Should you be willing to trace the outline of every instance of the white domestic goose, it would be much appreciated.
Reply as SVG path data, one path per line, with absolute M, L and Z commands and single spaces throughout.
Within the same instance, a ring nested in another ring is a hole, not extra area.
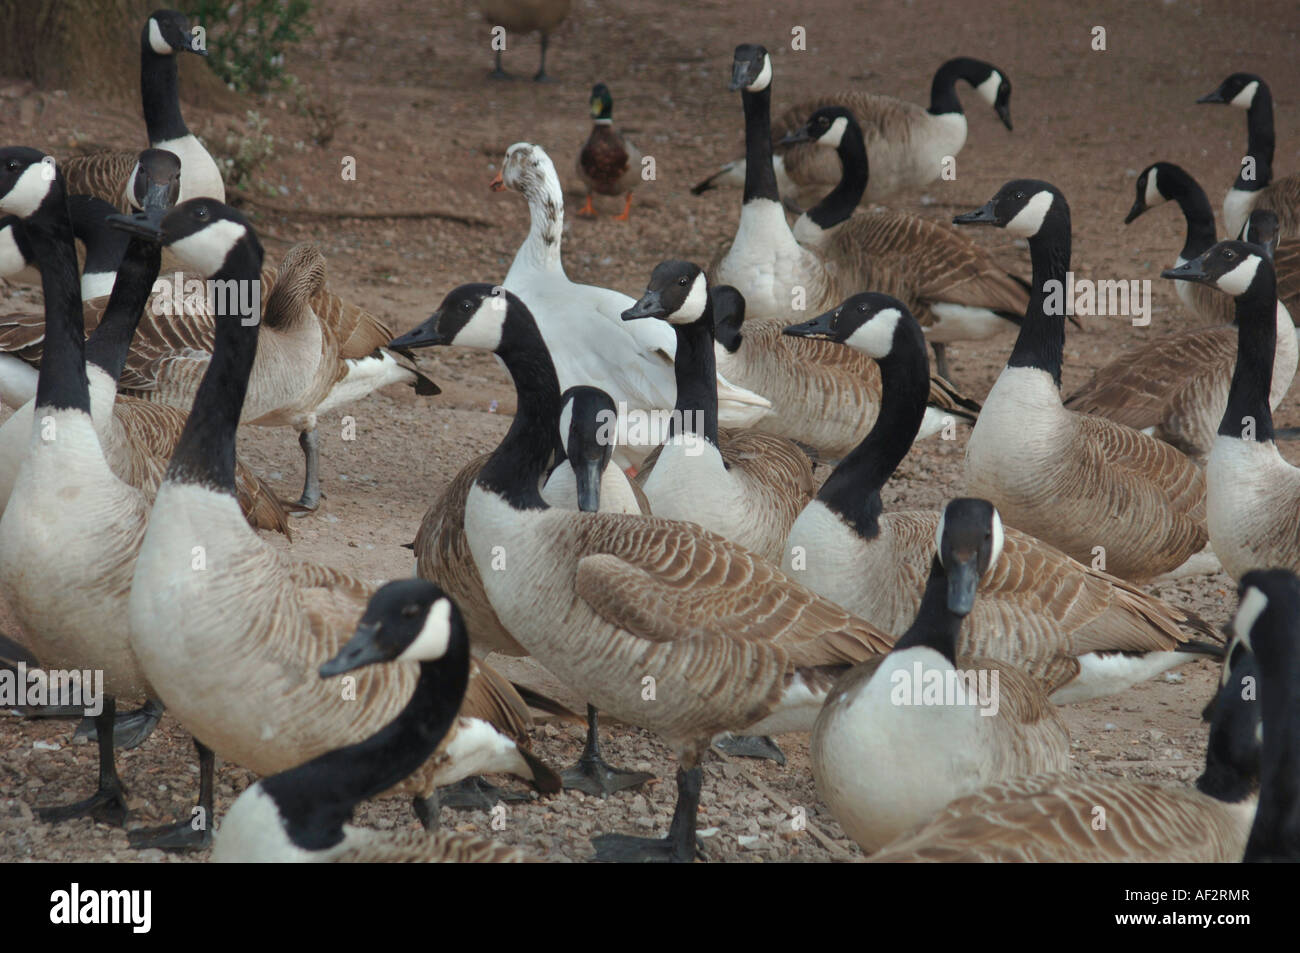
M 541 147 L 523 142 L 510 146 L 492 188 L 499 191 L 508 188 L 524 195 L 530 208 L 530 232 L 514 258 L 502 286 L 528 302 L 553 358 L 562 389 L 580 385 L 596 386 L 609 393 L 620 407 L 620 432 L 616 458 L 622 466 L 638 463 L 666 437 L 668 414 L 676 400 L 672 360 L 677 345 L 671 329 L 658 322 L 623 323 L 620 315 L 634 300 L 621 292 L 572 282 L 565 273 L 561 256 L 564 211 L 562 190 L 551 159 Z M 720 420 L 727 426 L 748 427 L 767 412 L 770 405 L 763 397 L 719 380 Z

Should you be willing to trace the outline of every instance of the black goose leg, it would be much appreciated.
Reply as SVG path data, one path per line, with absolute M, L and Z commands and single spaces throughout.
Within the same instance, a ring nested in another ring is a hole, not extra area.
M 947 380 L 951 381 L 946 356 L 946 344 L 939 342 L 932 342 L 932 349 L 935 355 L 935 365 L 937 374 Z
M 594 859 L 598 862 L 692 863 L 697 853 L 696 837 L 697 815 L 702 783 L 702 767 L 697 765 L 689 770 L 679 768 L 677 774 L 678 797 L 668 835 L 664 839 L 643 838 L 620 834 L 605 834 L 592 839 L 596 852 Z
M 728 732 L 714 739 L 713 746 L 728 756 L 771 760 L 782 766 L 786 765 L 786 756 L 772 738 L 765 736 L 734 735 Z
M 305 467 L 305 479 L 302 494 L 293 513 L 300 516 L 317 509 L 321 498 L 321 492 L 319 478 L 319 435 L 314 426 L 312 429 L 303 431 L 299 434 L 299 442 L 304 455 Z
M 129 750 L 138 746 L 148 738 L 156 728 L 165 709 L 162 702 L 149 698 L 140 709 L 124 713 L 116 718 L 113 731 L 114 747 L 123 750 Z M 84 737 L 91 741 L 97 741 L 98 734 L 96 726 L 96 720 L 87 716 L 78 727 L 74 737 Z
M 97 792 L 89 798 L 69 805 L 41 808 L 37 810 L 37 817 L 48 823 L 57 823 L 78 817 L 89 816 L 98 821 L 115 826 L 123 826 L 127 813 L 125 791 L 116 772 L 113 742 L 113 728 L 116 712 L 116 699 L 111 696 L 104 696 L 102 709 L 96 720 L 98 735 L 99 771 Z
M 551 82 L 550 77 L 546 74 L 545 63 L 549 40 L 548 34 L 541 34 L 541 54 L 539 70 L 534 77 L 534 82 Z
M 197 811 L 173 824 L 135 830 L 128 833 L 129 846 L 134 849 L 201 850 L 211 846 L 214 817 L 214 756 L 212 751 L 194 738 L 194 744 L 199 758 L 200 772 L 200 788 Z
M 425 831 L 434 832 L 440 828 L 440 814 L 441 806 L 439 790 L 435 789 L 428 797 L 414 796 L 412 800 L 412 808 Z
M 507 80 L 511 78 L 509 74 L 504 71 L 502 67 L 502 51 L 498 48 L 495 52 L 495 69 L 488 74 L 490 79 Z
M 598 714 L 595 706 L 587 704 L 588 730 L 586 745 L 577 763 L 561 773 L 563 788 L 580 790 L 589 795 L 604 797 L 616 791 L 641 785 L 655 777 L 651 774 L 613 768 L 604 761 L 600 752 L 598 738 Z

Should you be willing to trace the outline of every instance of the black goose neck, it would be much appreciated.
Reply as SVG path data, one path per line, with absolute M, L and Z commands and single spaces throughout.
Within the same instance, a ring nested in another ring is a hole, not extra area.
M 114 207 L 100 199 L 83 195 L 72 195 L 67 198 L 73 232 L 76 238 L 84 243 L 86 252 L 83 270 L 84 274 L 116 273 L 131 240 L 127 233 L 110 225 L 106 216 L 117 211 Z
M 898 652 L 917 647 L 929 648 L 939 653 L 952 665 L 956 666 L 956 646 L 964 618 L 948 609 L 947 598 L 948 580 L 945 570 L 936 556 L 932 561 L 930 572 L 916 617 L 910 627 L 896 642 L 893 651 Z
M 1243 191 L 1256 191 L 1268 187 L 1272 181 L 1272 164 L 1274 156 L 1275 140 L 1273 105 L 1270 88 L 1260 80 L 1247 115 L 1248 140 L 1247 145 L 1247 156 L 1253 159 L 1253 171 L 1243 163 L 1233 188 Z
M 869 183 L 869 171 L 868 156 L 861 130 L 856 123 L 848 123 L 836 149 L 842 168 L 841 179 L 834 189 L 807 213 L 809 219 L 824 230 L 832 227 L 848 219 L 859 205 Z
M 836 467 L 818 492 L 817 499 L 848 523 L 861 538 L 872 539 L 879 534 L 879 518 L 883 510 L 881 490 L 909 451 L 924 418 L 929 397 L 929 370 L 924 341 L 918 325 L 909 323 L 904 334 L 896 333 L 892 353 L 877 362 L 880 368 L 882 397 L 877 417 L 870 432 Z
M 1278 657 L 1260 660 L 1259 702 L 1264 727 L 1260 771 L 1260 798 L 1244 857 L 1245 862 L 1268 860 L 1300 861 L 1300 720 L 1297 716 L 1297 687 L 1300 683 L 1300 654 L 1292 632 L 1291 639 L 1278 639 Z
M 359 803 L 386 791 L 413 773 L 438 748 L 455 718 L 469 679 L 469 658 L 466 640 L 453 637 L 447 655 L 435 662 L 420 662 L 420 675 L 410 700 L 394 720 L 366 740 L 327 753 L 298 767 L 263 780 L 262 786 L 277 804 L 294 844 L 306 850 L 323 850 L 337 845 L 343 838 L 343 829 Z
M 670 436 L 677 434 L 679 430 L 701 436 L 714 446 L 718 447 L 718 420 L 716 360 L 712 327 L 714 309 L 709 301 L 701 318 L 689 324 L 673 324 L 677 344 L 674 366 L 677 394 L 673 417 L 670 423 Z
M 115 381 L 119 380 L 127 359 L 131 342 L 160 270 L 161 246 L 155 242 L 131 238 L 117 270 L 116 279 L 102 319 L 85 344 L 85 361 L 99 367 Z
M 1061 373 L 1065 335 L 1066 285 L 1071 253 L 1071 230 L 1069 214 L 1051 210 L 1048 214 L 1038 232 L 1028 240 L 1032 265 L 1032 285 L 1029 305 L 1007 366 L 1035 368 L 1050 373 L 1058 389 L 1061 384 Z
M 547 505 L 541 497 L 540 488 L 556 457 L 558 427 L 562 408 L 558 377 L 553 362 L 534 320 L 522 320 L 513 311 L 507 315 L 508 334 L 496 352 L 509 371 L 516 388 L 517 410 L 507 434 L 484 466 L 477 480 L 478 485 L 505 498 L 514 509 L 546 509 Z
M 1217 242 L 1214 212 L 1208 197 L 1202 187 L 1190 175 L 1177 179 L 1177 193 L 1174 197 L 1185 219 L 1186 227 L 1185 243 L 1180 256 L 1186 261 L 1196 258 Z
M 141 46 L 141 90 L 143 111 L 150 145 L 156 145 L 187 136 L 190 132 L 183 119 L 180 108 L 177 58 L 175 54 L 158 54 L 152 49 L 149 39 L 149 28 L 146 24 Z
M 974 86 L 982 74 L 988 67 L 966 57 L 959 57 L 946 62 L 939 67 L 932 80 L 929 113 L 933 115 L 963 114 L 963 109 L 956 90 L 956 83 L 960 80 L 964 80 Z
M 90 414 L 90 403 L 85 361 L 84 318 L 82 310 L 74 238 L 61 173 L 56 179 L 43 205 L 22 224 L 41 274 L 46 320 L 44 350 L 38 381 L 35 405 L 38 410 L 74 409 Z
M 1245 439 L 1252 433 L 1255 441 L 1272 441 L 1274 437 L 1270 398 L 1276 343 L 1276 281 L 1271 269 L 1261 262 L 1259 271 L 1247 292 L 1237 297 L 1235 306 L 1238 341 L 1237 355 L 1224 414 L 1218 430 L 1220 435 Z
M 257 349 L 259 318 L 252 295 L 216 294 L 215 338 L 212 356 L 195 396 L 192 410 L 173 453 L 166 475 L 168 481 L 198 485 L 235 496 L 235 454 L 237 430 Z M 233 282 L 232 288 L 247 287 L 260 280 L 262 253 L 241 242 L 221 271 L 211 277 L 212 282 Z
M 773 162 L 770 104 L 771 90 L 770 85 L 761 90 L 755 91 L 743 90 L 741 96 L 745 122 L 746 154 L 746 168 L 743 200 L 746 204 L 755 199 L 767 199 L 778 203 L 780 199 Z

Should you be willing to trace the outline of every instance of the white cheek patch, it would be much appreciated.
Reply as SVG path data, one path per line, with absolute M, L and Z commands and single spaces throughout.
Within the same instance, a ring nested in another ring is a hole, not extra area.
M 9 278 L 23 271 L 27 266 L 26 260 L 18 246 L 13 225 L 7 225 L 0 229 L 0 277 Z
M 818 140 L 819 143 L 830 148 L 838 148 L 842 142 L 843 136 L 847 128 L 847 119 L 842 116 L 836 118 L 829 129 Z
M 999 514 L 995 507 L 992 514 L 992 529 L 991 551 L 988 569 L 991 570 L 998 560 L 1003 549 L 1005 537 L 1003 525 Z
M 758 92 L 767 88 L 770 84 L 772 77 L 772 70 L 770 54 L 765 54 L 763 66 L 759 75 L 753 83 L 745 88 L 750 92 Z
M 1217 287 L 1226 293 L 1235 297 L 1244 293 L 1250 286 L 1253 281 L 1261 260 L 1259 256 L 1249 255 L 1230 271 L 1221 276 L 1215 283 Z
M 1258 618 L 1268 606 L 1268 599 L 1261 591 L 1254 587 L 1250 587 L 1243 596 L 1234 618 L 1233 628 L 1236 635 L 1247 648 L 1253 649 L 1251 642 L 1251 631 Z
M 438 600 L 430 607 L 423 626 L 413 642 L 398 657 L 397 661 L 433 661 L 442 657 L 446 652 L 450 641 L 451 631 L 450 620 L 451 604 L 449 600 L 443 598 Z
M 1161 193 L 1158 188 L 1157 179 L 1158 174 L 1156 168 L 1152 167 L 1148 172 L 1144 198 L 1144 203 L 1149 207 L 1157 205 L 1165 201 L 1165 197 Z
M 559 431 L 562 443 L 567 447 L 573 415 L 573 408 L 574 400 L 571 398 L 565 401 L 560 416 L 559 427 Z
M 154 53 L 161 55 L 171 55 L 175 52 L 172 47 L 164 38 L 158 23 L 155 19 L 151 18 L 149 22 L 149 44 Z
M 695 278 L 690 291 L 682 305 L 668 317 L 671 324 L 689 324 L 699 319 L 704 313 L 707 303 L 707 281 L 702 273 L 698 273 Z
M 45 163 L 33 163 L 21 174 L 8 193 L 0 197 L 0 210 L 21 218 L 28 218 L 38 209 L 46 197 L 54 181 L 48 177 Z
M 889 308 L 877 313 L 855 330 L 845 341 L 847 345 L 874 358 L 880 359 L 888 356 L 892 349 L 896 327 L 902 316 L 900 310 Z
M 1024 237 L 1032 237 L 1039 232 L 1052 205 L 1054 197 L 1050 191 L 1043 190 L 1033 196 L 1025 206 L 1005 227 L 1007 232 Z
M 116 272 L 88 272 L 82 274 L 81 285 L 81 296 L 83 301 L 88 301 L 111 294 L 115 282 Z
M 943 549 L 941 544 L 945 529 L 946 519 L 946 508 L 940 512 L 940 519 L 938 522 L 935 533 L 935 551 L 936 555 Z
M 993 70 L 988 78 L 976 87 L 978 94 L 991 106 L 995 105 L 998 92 L 1002 83 L 1003 79 L 1001 75 L 997 70 Z
M 221 270 L 230 252 L 248 233 L 242 224 L 229 219 L 219 219 L 190 235 L 169 244 L 170 249 L 184 264 L 206 277 L 210 277 Z
M 494 351 L 500 346 L 508 306 L 504 295 L 489 295 L 483 299 L 475 313 L 454 337 L 452 343 L 456 345 Z
M 1231 106 L 1244 109 L 1249 109 L 1253 103 L 1259 85 L 1257 81 L 1250 81 L 1230 102 Z

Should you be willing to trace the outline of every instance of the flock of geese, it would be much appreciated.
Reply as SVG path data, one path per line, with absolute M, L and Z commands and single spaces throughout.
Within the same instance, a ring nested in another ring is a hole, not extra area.
M 0 590 L 43 666 L 104 672 L 107 700 L 94 725 L 100 766 L 93 796 L 38 813 L 47 824 L 85 815 L 123 826 L 129 815 L 114 748 L 141 744 L 165 710 L 193 736 L 200 764 L 199 806 L 212 818 L 214 754 L 259 774 L 219 823 L 130 830 L 133 847 L 212 848 L 214 860 L 523 861 L 526 853 L 486 838 L 437 831 L 441 805 L 486 796 L 481 774 L 515 774 L 546 795 L 571 787 L 604 797 L 649 779 L 602 760 L 599 712 L 655 733 L 677 756 L 675 813 L 664 838 L 603 834 L 594 841 L 598 861 L 693 861 L 706 751 L 782 758 L 770 735 L 809 731 L 816 789 L 845 832 L 876 860 L 1299 860 L 1300 473 L 1277 453 L 1271 416 L 1295 375 L 1300 179 L 1272 181 L 1272 98 L 1262 78 L 1237 73 L 1204 99 L 1246 109 L 1255 176 L 1236 180 L 1222 209 L 1231 239 L 1219 241 L 1206 193 L 1181 167 L 1161 161 L 1140 173 L 1130 222 L 1167 199 L 1187 218 L 1187 242 L 1170 270 L 1194 329 L 1127 352 L 1064 401 L 1060 391 L 1066 318 L 1046 290 L 1070 270 L 1071 216 L 1065 194 L 1049 182 L 1018 178 L 954 225 L 995 227 L 1028 241 L 1032 276 L 1010 274 L 963 230 L 895 210 L 859 211 L 860 203 L 933 182 L 967 139 L 958 84 L 969 84 L 1011 129 L 1009 77 L 990 63 L 958 57 L 935 72 L 929 108 L 852 91 L 792 106 L 772 125 L 773 60 L 761 45 L 737 46 L 730 83 L 743 105 L 746 154 L 696 188 L 744 185 L 736 236 L 707 266 L 671 258 L 654 267 L 639 298 L 570 280 L 562 266 L 563 196 L 552 159 L 536 144 L 511 145 L 493 187 L 523 194 L 532 225 L 503 281 L 459 285 L 422 324 L 402 336 L 329 290 L 321 251 L 299 244 L 272 268 L 248 218 L 226 203 L 218 168 L 180 116 L 175 56 L 195 50 L 183 15 L 158 10 L 141 31 L 141 74 L 149 150 L 60 160 L 25 146 L 0 151 L 0 268 L 7 279 L 39 276 L 44 312 L 0 318 L 0 399 L 17 409 L 0 430 Z M 519 408 L 499 447 L 467 464 L 428 511 L 413 541 L 417 577 L 377 586 L 265 541 L 319 501 L 317 416 L 395 382 L 437 394 L 414 354 L 431 345 L 493 352 L 511 375 Z M 1193 658 L 1223 658 L 1204 773 L 1193 788 L 1088 777 L 1072 769 L 1060 705 L 1113 694 Z M 558 771 L 529 748 L 530 707 L 563 710 L 491 669 L 489 653 L 533 657 L 587 704 L 588 744 L 577 764 Z M 913 444 L 964 419 L 967 493 L 938 511 L 885 511 L 881 492 Z M 1220 564 L 1240 587 L 1230 638 L 1137 587 L 1199 561 Z M 577 163 L 589 195 L 624 196 L 627 219 L 639 153 L 613 125 L 610 90 L 592 90 L 593 132 Z M 305 453 L 306 483 L 298 502 L 282 502 L 236 454 L 239 424 L 294 427 Z M 1010 360 L 981 405 L 946 378 L 943 345 L 1013 333 Z M 426 830 L 380 833 L 350 824 L 363 799 L 405 793 Z M 261 292 L 170 297 L 154 290 L 165 252 L 204 285 Z M 920 697 L 934 675 L 939 685 L 992 683 L 978 698 Z M 897 687 L 912 678 L 917 698 L 900 702 Z M 813 462 L 835 466 L 818 488 Z

